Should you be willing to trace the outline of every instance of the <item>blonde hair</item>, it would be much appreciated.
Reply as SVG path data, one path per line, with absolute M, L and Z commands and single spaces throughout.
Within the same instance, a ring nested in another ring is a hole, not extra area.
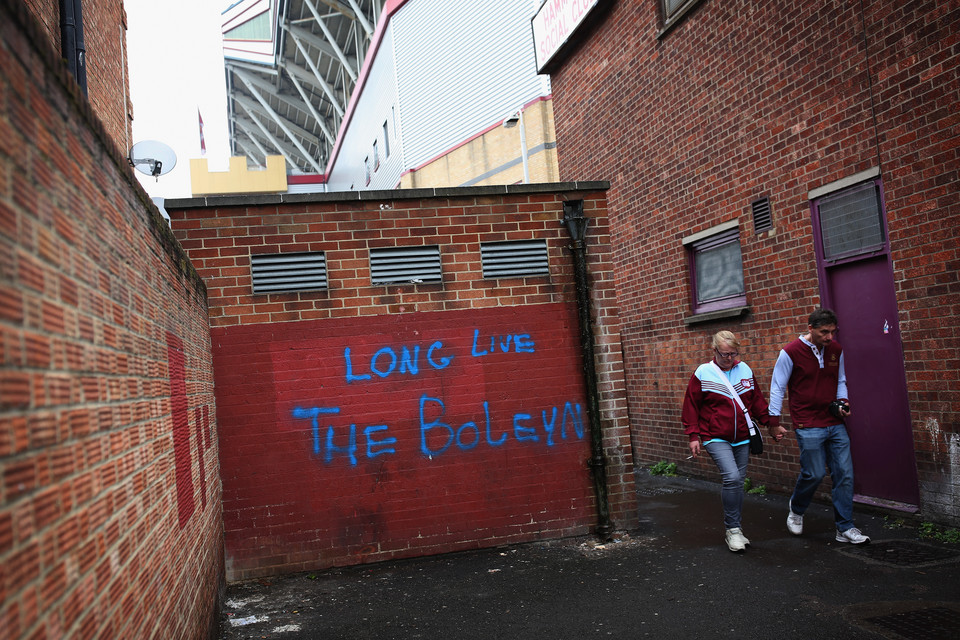
M 739 350 L 741 344 L 735 334 L 730 331 L 724 330 L 716 333 L 712 339 L 712 348 L 719 348 L 720 343 L 725 343 Z

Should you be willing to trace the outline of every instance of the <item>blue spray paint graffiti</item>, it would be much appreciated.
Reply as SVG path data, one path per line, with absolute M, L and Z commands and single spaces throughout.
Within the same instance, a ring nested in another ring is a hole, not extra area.
M 396 374 L 419 375 L 421 367 L 421 345 L 403 345 L 398 347 L 392 346 L 385 346 L 376 351 L 370 358 L 365 370 L 355 369 L 353 357 L 350 347 L 344 347 L 345 380 L 349 383 L 373 380 L 373 374 L 382 380 Z M 491 336 L 481 338 L 480 329 L 474 329 L 471 356 L 481 357 L 498 352 L 503 353 L 532 354 L 536 351 L 535 343 L 529 334 L 511 334 Z M 455 355 L 443 354 L 444 346 L 441 341 L 435 341 L 426 348 L 425 363 L 427 367 L 437 370 L 443 370 L 452 364 Z
M 415 345 L 412 352 L 408 346 L 401 346 L 399 357 L 395 348 L 388 346 L 383 347 L 373 354 L 368 365 L 368 370 L 380 378 L 386 378 L 395 372 L 415 376 L 420 373 L 420 345 Z M 427 348 L 426 357 L 427 364 L 434 369 L 441 370 L 449 366 L 454 356 L 433 355 L 443 347 L 442 342 L 436 341 Z M 344 348 L 345 376 L 348 383 L 371 380 L 373 376 L 369 373 L 355 374 L 350 347 Z
M 446 410 L 443 400 L 423 394 L 419 399 L 419 429 L 421 454 L 430 459 L 445 453 L 454 445 L 461 451 L 470 451 L 482 443 L 492 447 L 498 447 L 506 443 L 511 436 L 518 442 L 541 443 L 540 428 L 529 423 L 534 418 L 528 413 L 514 413 L 509 423 L 512 427 L 505 430 L 494 429 L 489 402 L 483 401 L 482 408 L 484 417 L 482 427 L 474 421 L 467 421 L 456 427 L 441 420 Z M 311 420 L 314 456 L 323 453 L 324 463 L 330 464 L 336 456 L 345 456 L 353 466 L 358 464 L 357 424 L 348 425 L 345 445 L 334 424 L 327 425 L 322 447 L 320 433 L 320 415 L 339 415 L 340 407 L 298 407 L 293 410 L 293 418 Z M 580 403 L 566 402 L 560 411 L 557 406 L 541 412 L 542 440 L 547 448 L 557 444 L 556 435 L 562 440 L 574 436 L 581 441 L 584 436 L 584 421 Z M 388 435 L 389 425 L 372 425 L 363 429 L 366 459 L 372 459 L 381 455 L 396 454 L 398 439 Z M 437 417 L 428 420 L 427 413 L 436 413 Z M 442 444 L 437 446 L 437 435 Z M 559 431 L 557 423 L 559 413 L 560 418 Z
M 471 356 L 478 357 L 493 353 L 498 350 L 503 353 L 509 353 L 513 349 L 515 353 L 535 353 L 535 344 L 528 334 L 508 334 L 504 336 L 489 336 L 489 349 L 486 348 L 486 339 L 480 340 L 480 330 L 475 328 L 471 352 Z M 478 345 L 478 341 L 484 342 L 482 350 Z M 511 348 L 511 341 L 513 344 Z
M 428 403 L 437 405 L 440 417 L 446 412 L 443 400 L 422 395 L 419 402 L 421 453 L 425 456 L 430 457 L 444 453 L 455 441 L 458 448 L 465 451 L 475 448 L 481 441 L 480 427 L 473 421 L 466 422 L 455 429 L 449 424 L 443 422 L 438 418 L 428 421 L 425 417 L 425 408 Z M 515 413 L 512 418 L 513 436 L 518 442 L 538 442 L 540 438 L 536 428 L 525 424 L 532 416 L 525 413 Z M 561 427 L 561 437 L 566 440 L 567 420 L 568 414 L 578 439 L 583 439 L 584 429 L 580 404 L 566 402 L 563 407 Z M 497 439 L 492 436 L 492 423 L 489 402 L 483 401 L 484 418 L 483 441 L 492 447 L 502 446 L 507 440 L 511 431 L 502 432 Z M 556 423 L 557 407 L 552 407 L 551 421 L 547 421 L 547 412 L 543 410 L 543 428 L 546 433 L 546 446 L 552 446 L 556 443 L 553 438 Z M 431 449 L 427 443 L 427 433 L 435 429 L 446 429 L 447 435 L 444 445 L 437 449 Z M 473 431 L 472 440 L 464 442 L 464 431 Z
M 328 426 L 325 434 L 324 461 L 328 463 L 332 462 L 334 454 L 339 452 L 347 455 L 352 465 L 357 465 L 356 451 L 357 449 L 356 424 L 349 424 L 349 443 L 345 446 L 339 446 L 334 443 L 335 437 L 335 430 L 333 425 Z M 371 459 L 380 455 L 396 453 L 396 449 L 390 446 L 396 444 L 397 438 L 391 437 L 376 440 L 372 435 L 388 430 L 388 425 L 374 425 L 366 427 L 363 431 L 366 441 L 366 456 Z M 340 407 L 317 407 L 305 408 L 295 407 L 292 413 L 295 419 L 310 419 L 313 438 L 313 455 L 319 455 L 321 451 L 319 429 L 319 416 L 323 414 L 331 414 L 335 415 L 340 413 Z
M 442 420 L 447 410 L 443 399 L 421 394 L 418 400 L 420 454 L 429 459 L 444 454 L 453 446 L 459 451 L 472 451 L 482 444 L 491 447 L 503 446 L 511 437 L 518 442 L 552 447 L 569 436 L 582 440 L 584 436 L 584 420 L 580 403 L 568 401 L 541 411 L 539 423 L 531 413 L 512 413 L 506 428 L 494 427 L 502 421 L 493 416 L 489 401 L 481 402 L 483 421 L 469 420 L 456 427 Z M 344 376 L 347 384 L 375 381 L 397 375 L 415 377 L 428 370 L 442 371 L 453 363 L 455 356 L 440 340 L 431 343 L 424 349 L 419 345 L 383 346 L 366 361 L 360 361 L 364 369 L 355 368 L 350 346 L 344 348 Z M 313 406 L 305 408 L 296 407 L 291 411 L 294 419 L 311 421 L 313 454 L 329 465 L 336 458 L 345 457 L 351 465 L 358 465 L 357 424 L 351 423 L 347 428 L 328 423 L 321 439 L 321 416 L 338 416 L 342 408 Z M 536 344 L 528 333 L 515 333 L 481 337 L 480 329 L 474 329 L 470 355 L 476 359 L 497 353 L 532 354 L 536 352 Z M 397 453 L 398 438 L 390 435 L 388 424 L 366 426 L 362 431 L 365 442 L 364 456 L 368 459 Z

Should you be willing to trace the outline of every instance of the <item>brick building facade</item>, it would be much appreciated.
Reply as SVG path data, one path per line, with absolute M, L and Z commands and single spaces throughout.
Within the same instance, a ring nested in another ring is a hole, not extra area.
M 598 525 L 598 506 L 588 460 L 592 457 L 569 239 L 561 223 L 564 201 L 582 200 L 591 225 L 588 240 L 598 381 L 603 391 L 599 408 L 611 526 L 629 529 L 636 518 L 632 460 L 623 396 L 623 378 L 602 184 L 572 184 L 378 192 L 359 199 L 357 193 L 167 200 L 172 228 L 208 286 L 220 433 L 228 580 L 587 533 Z M 526 271 L 529 258 L 536 274 L 499 276 L 490 271 L 508 265 Z M 389 273 L 421 261 L 428 265 L 393 282 Z M 272 284 L 283 277 L 321 279 Z
M 713 477 L 713 468 L 688 464 L 678 416 L 682 391 L 715 330 L 729 327 L 744 337 L 743 353 L 766 386 L 777 349 L 803 329 L 803 318 L 818 303 L 841 309 L 841 340 L 851 354 L 891 354 L 902 363 L 850 378 L 857 416 L 880 410 L 889 420 L 850 422 L 861 443 L 897 420 L 889 402 L 902 383 L 908 440 L 875 453 L 908 453 L 909 468 L 889 485 L 860 486 L 860 500 L 958 523 L 958 247 L 957 10 L 949 3 L 678 3 L 685 11 L 665 23 L 656 3 L 607 2 L 552 73 L 562 180 L 607 179 L 610 183 L 219 199 L 170 203 L 175 238 L 136 181 L 124 157 L 129 110 L 121 69 L 89 61 L 90 99 L 84 98 L 60 61 L 54 3 L 0 0 L 0 560 L 3 593 L 0 626 L 8 637 L 202 637 L 212 635 L 223 580 L 587 532 L 597 524 L 572 277 L 562 203 L 582 199 L 592 225 L 588 237 L 608 497 L 614 526 L 629 528 L 635 519 L 634 464 L 676 459 L 684 472 Z M 321 253 L 327 285 L 298 293 L 253 293 L 253 257 Z M 399 247 L 436 248 L 441 282 L 374 283 L 370 254 Z M 543 242 L 547 273 L 504 280 L 485 277 L 484 244 Z M 122 57 L 122 3 L 86 4 L 90 47 Z M 797 470 L 795 445 L 787 441 L 751 463 L 751 478 L 785 493 Z M 880 208 L 855 247 L 826 223 L 839 201 L 842 222 L 872 203 Z M 857 476 L 876 483 L 876 466 L 861 456 Z M 729 274 L 741 263 L 742 289 L 729 289 Z M 874 306 L 888 284 L 894 310 Z M 859 308 L 878 310 L 860 325 Z
M 866 1 L 861 3 L 695 1 L 662 3 L 601 1 L 594 17 L 579 30 L 551 69 L 561 179 L 608 179 L 612 243 L 622 325 L 628 396 L 637 463 L 677 460 L 685 473 L 714 477 L 713 465 L 684 462 L 687 446 L 678 420 L 683 390 L 697 363 L 707 360 L 710 334 L 728 328 L 743 336 L 743 353 L 767 392 L 778 349 L 805 329 L 805 317 L 819 304 L 834 306 L 840 314 L 840 337 L 850 366 L 865 368 L 849 377 L 855 416 L 849 421 L 860 501 L 922 512 L 923 517 L 956 524 L 960 515 L 960 351 L 957 274 L 960 267 L 960 204 L 957 197 L 960 136 L 957 119 L 960 15 L 955 3 Z M 788 492 L 797 472 L 797 448 L 791 437 L 751 463 L 750 476 L 770 489 Z M 694 265 L 721 244 L 735 254 L 738 243 L 743 286 L 725 293 Z M 840 210 L 839 221 L 852 219 L 851 211 L 873 211 L 862 221 L 873 237 L 827 226 L 843 199 L 870 207 Z M 875 436 L 888 428 L 897 432 L 871 449 Z M 898 455 L 896 473 L 884 466 L 887 455 Z M 838 239 L 850 243 L 837 252 L 830 241 Z M 678 8 L 674 15 L 664 16 L 663 6 Z
M 131 145 L 131 125 L 133 113 L 130 97 L 126 50 L 126 15 L 122 0 L 99 0 L 95 2 L 82 2 L 82 9 L 86 67 L 87 97 L 107 133 L 115 145 L 126 153 Z M 61 47 L 60 0 L 24 0 L 24 4 L 37 21 L 43 34 L 52 50 L 62 55 Z
M 64 65 L 48 22 L 42 27 L 20 0 L 0 0 L 0 423 L 0 634 L 5 638 L 201 638 L 215 635 L 224 574 L 221 499 L 209 329 L 204 285 L 134 176 L 116 137 L 121 135 L 98 118 L 99 106 L 85 98 Z M 122 38 L 122 26 L 115 21 L 106 31 Z M 49 7 L 29 6 L 49 18 Z M 123 12 L 119 1 L 108 6 Z

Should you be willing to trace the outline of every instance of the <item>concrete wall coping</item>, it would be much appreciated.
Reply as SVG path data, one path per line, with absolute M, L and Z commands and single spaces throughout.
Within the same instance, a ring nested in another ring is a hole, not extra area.
M 564 192 L 605 191 L 611 187 L 609 181 L 574 181 L 568 182 L 460 187 L 426 188 L 310 193 L 211 196 L 191 198 L 166 199 L 163 206 L 167 209 L 185 209 L 230 206 L 255 206 L 291 203 L 314 203 L 380 201 L 387 200 L 471 197 L 505 195 L 523 195 Z

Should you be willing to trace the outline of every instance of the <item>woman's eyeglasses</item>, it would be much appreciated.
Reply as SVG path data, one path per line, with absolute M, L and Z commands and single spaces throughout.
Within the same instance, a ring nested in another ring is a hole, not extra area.
M 724 358 L 732 358 L 738 356 L 739 352 L 736 351 L 732 352 L 722 352 L 715 348 L 715 351 L 719 357 Z

